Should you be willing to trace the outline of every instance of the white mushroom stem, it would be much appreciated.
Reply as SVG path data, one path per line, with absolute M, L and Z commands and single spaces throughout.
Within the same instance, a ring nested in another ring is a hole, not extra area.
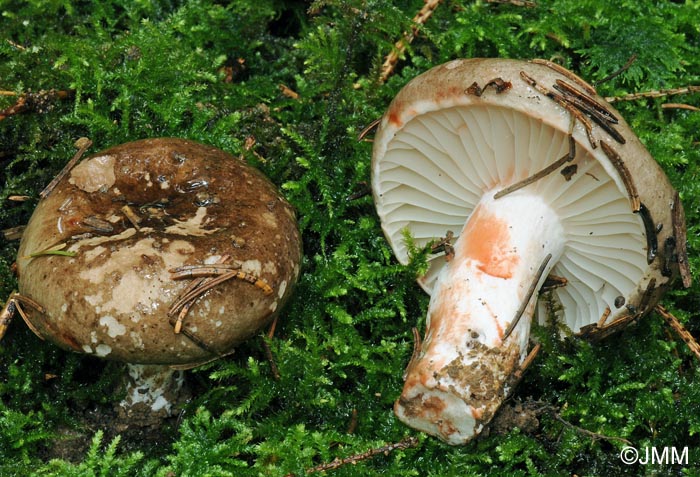
M 404 390 L 395 406 L 396 415 L 408 425 L 438 437 L 450 444 L 463 444 L 476 435 L 491 418 L 509 392 L 509 380 L 526 355 L 531 322 L 537 299 L 537 291 L 563 251 L 565 235 L 559 218 L 546 202 L 537 195 L 522 190 L 494 200 L 495 189 L 484 195 L 468 220 L 454 246 L 454 256 L 441 271 L 432 294 L 427 316 L 426 333 L 419 353 L 407 368 Z M 519 320 L 508 337 L 506 331 L 519 314 Z
M 139 407 L 144 411 L 168 417 L 172 414 L 173 406 L 177 401 L 184 382 L 183 372 L 174 370 L 166 365 L 155 365 L 127 364 L 128 372 L 126 390 L 126 397 L 120 402 L 120 406 L 128 413 L 132 410 Z

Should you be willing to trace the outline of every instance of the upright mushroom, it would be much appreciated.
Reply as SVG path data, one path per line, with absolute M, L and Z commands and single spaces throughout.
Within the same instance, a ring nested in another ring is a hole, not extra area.
M 22 237 L 18 255 L 19 293 L 40 305 L 27 308 L 28 320 L 37 334 L 66 349 L 129 363 L 131 384 L 124 406 L 142 403 L 152 411 L 169 411 L 168 390 L 180 384 L 170 366 L 188 367 L 232 353 L 234 347 L 271 321 L 290 295 L 301 264 L 300 238 L 293 209 L 278 193 L 274 185 L 257 170 L 221 150 L 186 140 L 166 138 L 142 140 L 110 148 L 80 162 L 40 201 Z
M 527 354 L 531 319 L 555 317 L 575 333 L 605 329 L 637 318 L 652 309 L 679 270 L 688 281 L 682 204 L 667 178 L 621 117 L 583 80 L 551 62 L 495 59 L 456 60 L 434 68 L 409 82 L 397 95 L 382 118 L 374 142 L 372 170 L 374 200 L 386 236 L 400 263 L 409 260 L 404 230 L 422 247 L 441 239 L 447 253 L 432 254 L 428 271 L 418 282 L 431 295 L 424 338 L 407 367 L 403 392 L 395 405 L 395 413 L 405 423 L 454 445 L 468 442 L 487 424 L 511 389 L 513 375 Z M 551 291 L 551 300 L 538 300 L 538 292 L 549 275 L 565 285 Z

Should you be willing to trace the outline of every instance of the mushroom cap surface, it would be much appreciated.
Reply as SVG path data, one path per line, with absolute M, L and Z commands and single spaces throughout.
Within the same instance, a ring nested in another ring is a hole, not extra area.
M 584 119 L 574 116 L 572 139 L 575 143 L 575 158 L 511 194 L 515 196 L 524 192 L 540 194 L 558 214 L 565 231 L 565 245 L 562 257 L 550 273 L 566 279 L 566 285 L 552 290 L 553 302 L 548 305 L 575 333 L 600 320 L 610 309 L 608 322 L 639 315 L 653 308 L 685 260 L 685 226 L 681 201 L 662 170 L 615 109 L 571 73 L 543 62 L 500 59 L 467 59 L 448 62 L 415 77 L 397 95 L 382 118 L 374 140 L 372 167 L 373 195 L 384 233 L 398 260 L 406 264 L 410 258 L 404 234 L 406 230 L 420 248 L 446 235 L 448 230 L 458 234 L 483 194 L 496 192 L 535 175 L 569 153 L 573 109 Z M 418 282 L 430 294 L 436 278 L 445 261 L 444 253 L 429 256 L 429 270 Z M 540 302 L 540 322 L 546 314 Z M 600 106 L 605 112 L 587 112 Z M 603 115 L 614 119 L 601 121 Z
M 18 263 L 20 292 L 44 306 L 45 314 L 28 308 L 29 317 L 41 336 L 67 349 L 131 363 L 191 366 L 231 353 L 234 347 L 270 322 L 289 297 L 300 270 L 301 244 L 294 211 L 264 175 L 241 160 L 219 149 L 182 139 L 162 138 L 141 140 L 113 147 L 83 160 L 64 177 L 49 195 L 39 202 L 20 243 Z M 238 276 L 220 283 L 198 297 L 183 318 L 181 333 L 174 332 L 173 316 L 167 314 L 175 299 L 197 278 L 173 279 L 173 268 L 219 264 L 225 255 Z M 34 255 L 60 245 L 75 256 Z

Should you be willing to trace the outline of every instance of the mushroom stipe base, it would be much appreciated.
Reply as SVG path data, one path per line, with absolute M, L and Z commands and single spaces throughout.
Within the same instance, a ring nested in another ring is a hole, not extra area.
M 511 377 L 526 357 L 531 323 L 535 309 L 536 293 L 563 250 L 564 238 L 559 218 L 549 206 L 537 196 L 521 191 L 494 200 L 494 192 L 485 194 L 454 244 L 455 255 L 443 268 L 435 286 L 429 306 L 426 333 L 416 357 L 409 365 L 403 392 L 395 406 L 397 416 L 412 426 L 438 436 L 450 444 L 464 444 L 483 428 L 508 394 Z

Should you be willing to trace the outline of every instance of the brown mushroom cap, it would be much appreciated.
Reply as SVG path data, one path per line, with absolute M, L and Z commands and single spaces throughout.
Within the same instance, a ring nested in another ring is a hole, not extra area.
M 299 233 L 292 207 L 279 195 L 274 185 L 260 172 L 222 150 L 185 140 L 167 138 L 142 140 L 113 147 L 83 160 L 38 204 L 20 243 L 18 263 L 20 292 L 44 306 L 45 313 L 27 310 L 40 335 L 67 349 L 130 363 L 192 365 L 230 353 L 234 347 L 268 323 L 288 298 L 299 273 L 301 254 Z M 202 294 L 184 317 L 181 333 L 175 333 L 168 309 L 193 279 L 173 279 L 172 270 L 180 266 L 215 264 L 230 255 L 229 265 L 241 273 Z M 62 250 L 75 253 L 74 257 L 35 254 L 62 245 Z

